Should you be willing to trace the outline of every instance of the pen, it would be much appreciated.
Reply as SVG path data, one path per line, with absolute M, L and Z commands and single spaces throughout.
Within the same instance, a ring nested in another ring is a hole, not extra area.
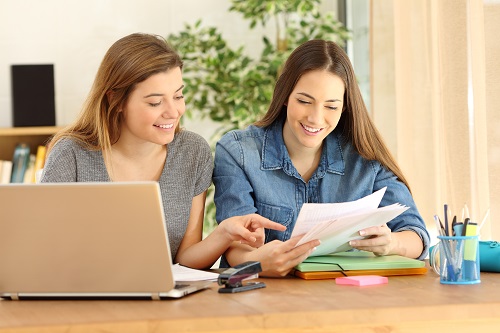
M 437 218 L 442 232 L 442 236 L 446 236 L 444 233 L 445 230 L 443 225 L 440 219 L 439 218 L 438 216 Z
M 449 231 L 448 220 L 448 205 L 446 204 L 444 204 L 444 211 L 445 227 L 445 235 L 448 236 L 450 235 Z
M 444 228 L 442 223 L 437 215 L 434 215 L 434 220 L 436 225 L 437 231 L 440 236 L 445 236 L 444 232 Z
M 448 275 L 450 280 L 452 281 L 456 281 L 457 277 L 456 278 L 457 269 L 452 256 L 451 250 L 448 245 L 447 240 L 441 240 L 441 244 L 440 245 L 444 253 L 445 263 L 446 261 L 446 268 L 448 271 Z M 442 224 L 438 216 L 434 214 L 434 219 L 440 235 L 441 236 L 445 237 L 445 229 Z

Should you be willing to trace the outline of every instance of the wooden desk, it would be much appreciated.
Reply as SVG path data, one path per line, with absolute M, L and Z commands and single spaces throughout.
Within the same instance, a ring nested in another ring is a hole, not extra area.
M 336 285 L 334 280 L 308 281 L 292 277 L 281 279 L 259 279 L 267 284 L 267 288 L 235 294 L 218 294 L 216 282 L 212 288 L 179 300 L 165 301 L 0 301 L 0 332 L 32 333 L 37 332 L 132 332 L 136 333 L 151 332 L 231 332 L 239 330 L 247 333 L 260 332 L 285 332 L 289 333 L 304 332 L 450 332 L 459 333 L 498 332 L 500 328 L 500 273 L 481 273 L 482 284 L 465 286 L 441 285 L 436 274 L 430 270 L 426 275 L 416 276 L 389 277 L 389 283 L 385 285 L 362 287 Z

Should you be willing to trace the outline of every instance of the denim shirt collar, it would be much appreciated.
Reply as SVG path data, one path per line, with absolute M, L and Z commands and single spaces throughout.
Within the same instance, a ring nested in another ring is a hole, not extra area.
M 261 170 L 270 170 L 283 169 L 287 174 L 300 177 L 292 163 L 283 139 L 283 125 L 284 121 L 275 121 L 273 124 L 265 129 L 262 151 L 262 157 Z M 334 131 L 326 137 L 324 142 L 320 164 L 313 177 L 322 178 L 326 172 L 334 173 L 344 175 L 345 167 L 340 139 L 337 133 Z

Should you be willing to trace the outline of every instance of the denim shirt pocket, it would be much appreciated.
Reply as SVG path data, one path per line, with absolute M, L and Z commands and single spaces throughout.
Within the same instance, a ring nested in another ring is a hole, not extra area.
M 287 207 L 281 206 L 272 205 L 264 203 L 256 202 L 257 213 L 265 217 L 274 222 L 280 223 L 288 228 L 284 231 L 280 231 L 269 229 L 265 229 L 265 243 L 269 242 L 273 240 L 279 240 L 283 241 L 287 240 L 290 234 L 291 234 L 290 227 L 293 217 L 293 210 Z

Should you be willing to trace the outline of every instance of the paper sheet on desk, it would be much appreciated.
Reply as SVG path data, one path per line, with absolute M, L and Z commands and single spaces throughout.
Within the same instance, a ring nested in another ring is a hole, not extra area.
M 359 230 L 373 226 L 379 226 L 388 222 L 409 208 L 396 203 L 392 205 L 378 208 L 387 187 L 381 189 L 365 197 L 355 201 L 340 203 L 304 204 L 299 214 L 296 224 L 292 233 L 292 237 L 302 234 L 304 235 L 297 244 L 298 246 L 310 240 L 317 239 L 321 240 L 321 245 L 317 247 L 312 256 L 324 255 L 326 254 L 346 251 L 350 249 L 349 241 L 364 238 L 359 235 Z
M 217 281 L 219 274 L 212 272 L 198 270 L 186 267 L 175 263 L 172 267 L 174 279 L 176 281 L 185 281 L 183 282 L 191 281 L 189 282 L 198 281 Z

